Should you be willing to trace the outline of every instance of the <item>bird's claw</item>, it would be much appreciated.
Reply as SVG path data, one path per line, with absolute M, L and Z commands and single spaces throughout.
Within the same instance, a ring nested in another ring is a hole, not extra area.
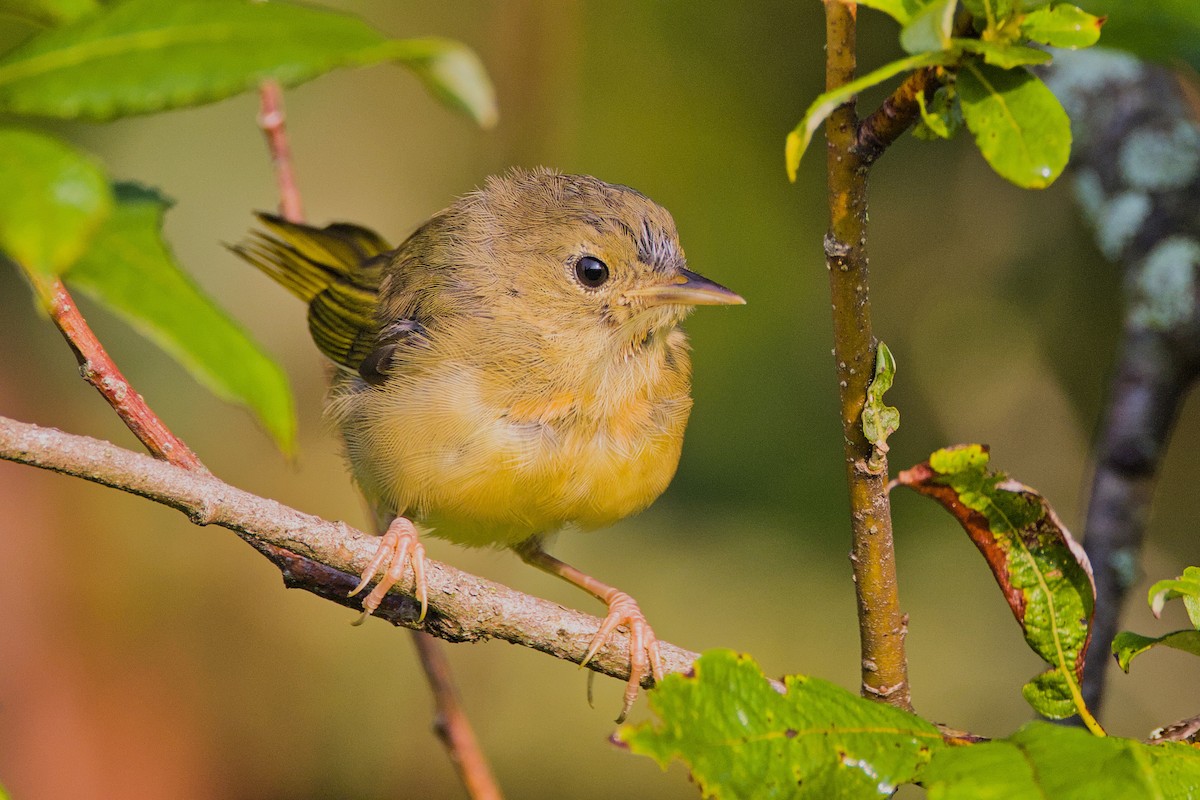
M 354 624 L 359 625 L 378 608 L 391 588 L 403 579 L 406 566 L 411 564 L 413 572 L 413 590 L 421 608 L 417 623 L 425 619 L 428 606 L 428 592 L 426 580 L 426 557 L 424 547 L 419 540 L 418 533 L 412 522 L 403 517 L 396 517 L 380 540 L 376 553 L 362 573 L 360 582 L 348 595 L 352 596 L 362 591 L 382 569 L 383 574 L 379 582 L 363 600 L 363 613 Z
M 593 637 L 580 666 L 588 663 L 621 624 L 628 625 L 630 640 L 630 674 L 626 686 L 622 709 L 616 723 L 623 722 L 635 701 L 642 682 L 649 673 L 657 684 L 664 676 L 658 640 L 636 601 L 625 592 L 616 592 L 609 601 L 609 611 L 597 632 Z

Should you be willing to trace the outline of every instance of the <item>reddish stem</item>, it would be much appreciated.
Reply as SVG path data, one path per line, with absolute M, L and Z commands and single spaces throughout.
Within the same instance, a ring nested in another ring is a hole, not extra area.
M 152 455 L 178 466 L 192 470 L 207 471 L 197 456 L 183 441 L 176 437 L 148 406 L 142 396 L 134 390 L 117 367 L 83 317 L 64 284 L 57 279 L 50 281 L 33 278 L 34 288 L 45 308 L 75 354 L 80 366 L 81 376 L 95 387 Z
M 463 710 L 450 667 L 440 642 L 429 634 L 414 629 L 413 640 L 434 698 L 436 713 L 433 726 L 436 734 L 442 742 L 472 800 L 502 800 L 502 794 L 468 718 Z
M 266 138 L 278 185 L 280 198 L 280 214 L 286 219 L 293 222 L 302 222 L 305 216 L 293 167 L 290 147 L 285 125 L 285 116 L 281 87 L 275 80 L 267 80 L 260 85 L 260 111 L 258 123 Z

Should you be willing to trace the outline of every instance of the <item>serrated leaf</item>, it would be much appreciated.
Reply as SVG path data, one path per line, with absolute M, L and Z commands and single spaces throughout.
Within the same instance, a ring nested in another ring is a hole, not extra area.
M 1161 616 L 1161 612 L 1167 600 L 1182 598 L 1188 615 L 1194 627 L 1200 629 L 1200 568 L 1191 566 L 1186 568 L 1180 578 L 1157 581 L 1150 589 L 1148 601 L 1156 618 Z
M 1119 632 L 1114 638 L 1112 645 L 1113 654 L 1122 670 L 1128 672 L 1133 658 L 1156 646 L 1164 646 L 1200 656 L 1200 630 L 1187 629 L 1156 637 L 1149 637 L 1127 631 Z
M 97 229 L 111 211 L 112 197 L 107 178 L 101 168 L 93 159 L 58 139 L 24 130 L 0 128 L 0 248 L 18 265 L 32 273 L 47 276 L 57 275 L 81 255 Z
M 0 17 L 9 16 L 40 26 L 57 26 L 74 20 L 98 9 L 100 5 L 94 0 L 0 0 Z
M 954 45 L 965 51 L 980 55 L 986 63 L 1004 69 L 1009 69 L 1021 66 L 1047 63 L 1052 60 L 1052 56 L 1043 50 L 1010 43 L 993 42 L 975 39 L 956 39 Z
M 923 93 L 917 93 L 918 106 L 922 119 L 914 129 L 914 135 L 923 139 L 949 139 L 956 135 L 963 123 L 961 111 L 952 93 L 952 87 L 944 85 L 934 91 L 932 100 L 927 104 Z
M 1026 690 L 1026 696 L 1038 712 L 1052 718 L 1062 718 L 1064 686 L 1075 706 L 1070 713 L 1086 713 L 1079 688 L 1093 614 L 1095 591 L 1087 558 L 1046 502 L 1037 492 L 988 469 L 989 454 L 982 445 L 964 445 L 933 452 L 928 461 L 900 473 L 895 481 L 937 501 L 957 519 L 986 560 L 1029 644 L 1062 678 L 1037 677 Z
M 937 729 L 918 717 L 881 703 L 866 700 L 825 681 L 801 676 L 786 677 L 784 694 L 772 687 L 751 658 L 716 649 L 696 660 L 693 675 L 670 674 L 648 698 L 660 722 L 621 727 L 616 737 L 634 752 L 652 757 L 663 767 L 676 758 L 687 764 L 704 797 L 737 798 L 839 798 L 888 797 L 899 784 L 911 781 L 933 753 L 945 747 Z
M 1092 46 L 1099 40 L 1101 28 L 1105 19 L 1090 14 L 1075 5 L 1060 4 L 1055 6 L 1037 9 L 1025 15 L 1020 24 L 1020 33 L 1030 40 L 1055 47 L 1074 49 Z
M 245 2 L 241 0 L 125 0 L 65 26 L 39 34 L 0 59 L 0 110 L 22 115 L 103 120 L 213 102 L 253 88 L 268 77 L 290 87 L 339 67 L 359 66 L 391 59 L 411 68 L 442 99 L 484 121 L 495 119 L 494 96 L 478 62 L 463 45 L 436 39 L 390 40 L 354 16 L 279 2 Z
M 998 174 L 1022 188 L 1043 188 L 1050 185 L 1061 173 L 1069 158 L 1071 139 L 1069 120 L 1060 103 L 1041 80 L 1023 69 L 1004 70 L 988 65 L 968 61 L 963 64 L 957 75 L 957 89 L 965 122 L 973 134 L 981 154 Z
M 221 398 L 249 407 L 285 452 L 293 451 L 296 425 L 291 392 L 283 371 L 251 340 L 248 334 L 213 303 L 180 268 L 161 237 L 162 216 L 170 203 L 155 192 L 129 184 L 117 185 L 117 203 L 113 215 L 97 233 L 88 251 L 63 276 L 64 281 L 107 306 L 186 368 L 194 378 Z
M 788 134 L 785 146 L 785 160 L 789 180 L 794 182 L 800 161 L 817 127 L 838 107 L 848 102 L 861 91 L 884 81 L 901 73 L 939 64 L 949 63 L 952 57 L 948 52 L 930 52 L 913 56 L 887 64 L 839 88 L 818 96 L 806 111 L 804 116 L 794 129 Z
M 900 32 L 900 43 L 905 51 L 912 54 L 948 50 L 951 46 L 951 36 L 957 0 L 932 0 L 913 16 Z
M 1094 800 L 1098 798 L 1190 798 L 1200 776 L 1200 750 L 1173 743 L 1148 745 L 1116 737 L 1098 737 L 1078 729 L 1038 722 L 1028 724 L 1008 739 L 939 750 L 921 776 L 930 800 L 979 800 L 986 798 L 1009 800 Z

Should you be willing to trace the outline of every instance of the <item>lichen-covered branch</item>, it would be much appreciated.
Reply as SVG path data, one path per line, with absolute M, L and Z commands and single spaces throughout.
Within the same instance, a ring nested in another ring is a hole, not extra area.
M 94 439 L 0 417 L 0 458 L 77 477 L 135 494 L 182 511 L 194 524 L 226 527 L 278 565 L 288 586 L 303 589 L 359 611 L 359 599 L 346 597 L 375 551 L 379 539 L 341 523 L 327 521 L 233 487 L 207 473 L 189 470 Z M 418 603 L 394 591 L 374 615 L 399 626 L 418 628 L 445 640 L 460 642 L 500 639 L 579 664 L 601 620 L 430 560 L 427 574 L 430 610 L 424 622 L 417 626 Z M 613 637 L 586 666 L 600 673 L 627 681 L 630 663 L 627 637 Z M 687 671 L 698 654 L 665 643 L 661 643 L 664 668 L 669 672 Z M 412 588 L 407 580 L 399 589 Z
M 831 219 L 825 245 L 833 308 L 834 353 L 839 384 L 846 470 L 850 493 L 853 542 L 851 553 L 858 603 L 863 694 L 906 709 L 911 708 L 904 640 L 907 626 L 900 609 L 884 458 L 877 472 L 866 466 L 873 449 L 862 432 L 861 417 L 876 358 L 876 343 L 872 330 L 866 238 L 867 202 L 867 166 L 857 151 L 859 129 L 853 103 L 835 109 L 826 122 L 828 191 Z M 856 65 L 855 5 L 826 1 L 827 63 L 826 90 L 833 90 L 852 80 Z
M 1158 472 L 1180 407 L 1200 373 L 1200 121 L 1178 74 L 1118 52 L 1090 51 L 1059 53 L 1045 77 L 1071 115 L 1074 136 L 1072 166 L 1078 199 L 1094 229 L 1099 250 L 1122 269 L 1124 297 L 1121 344 L 1095 446 L 1095 472 L 1085 526 L 1084 545 L 1094 570 L 1097 595 L 1090 656 L 1085 666 L 1082 694 L 1094 713 L 1101 705 L 1110 650 L 1126 595 L 1138 577 L 1142 545 Z

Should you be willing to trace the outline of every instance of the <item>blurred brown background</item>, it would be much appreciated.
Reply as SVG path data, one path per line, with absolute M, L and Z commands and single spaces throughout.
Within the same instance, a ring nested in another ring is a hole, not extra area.
M 821 235 L 825 225 L 822 147 L 815 142 L 794 187 L 783 176 L 783 138 L 823 83 L 820 3 L 477 2 L 449 4 L 378 1 L 337 3 L 395 36 L 439 34 L 476 47 L 498 86 L 502 124 L 486 134 L 432 102 L 409 75 L 391 66 L 334 74 L 287 93 L 290 133 L 309 219 L 360 221 L 397 241 L 452 198 L 512 164 L 545 164 L 636 186 L 673 211 L 692 265 L 745 295 L 748 306 L 693 316 L 696 406 L 677 480 L 651 511 L 602 533 L 560 537 L 554 552 L 637 596 L 662 638 L 694 649 L 727 646 L 753 654 L 770 674 L 808 672 L 857 687 L 858 655 Z M 406 634 L 381 623 L 351 629 L 352 612 L 282 587 L 276 570 L 225 530 L 193 528 L 179 513 L 78 481 L 0 462 L 0 780 L 16 797 L 433 798 L 460 796 L 454 775 L 429 731 L 430 703 Z M 1072 529 L 1079 526 L 1088 479 L 1088 451 L 1115 339 L 1118 279 L 1082 230 L 1066 181 L 1043 193 L 1016 190 L 991 173 L 966 140 L 932 145 L 905 138 L 873 171 L 872 228 L 875 329 L 899 358 L 899 382 L 888 398 L 904 412 L 891 463 L 901 469 L 944 443 L 987 441 L 997 466 L 1043 491 Z M 166 229 L 181 261 L 288 369 L 300 404 L 301 455 L 288 464 L 243 411 L 221 404 L 124 325 L 87 303 L 85 311 L 134 385 L 218 476 L 239 486 L 331 518 L 367 523 L 321 418 L 322 364 L 306 333 L 302 305 L 219 247 L 247 231 L 251 209 L 272 209 L 276 190 L 256 122 L 257 100 L 248 95 L 207 108 L 101 126 L 55 126 L 106 161 L 115 176 L 153 184 L 178 199 Z M 1005 735 L 1031 717 L 1019 687 L 1039 670 L 977 553 L 950 519 L 913 494 L 894 498 L 903 606 L 911 617 L 909 644 L 914 700 L 923 715 L 988 735 Z M 598 680 L 597 709 L 586 706 L 584 673 L 538 654 L 494 643 L 450 649 L 469 709 L 510 798 L 695 797 L 680 767 L 666 773 L 607 744 L 622 687 Z M 15 274 L 0 272 L 0 413 L 136 446 L 109 409 L 78 377 L 73 359 Z M 1169 650 L 1143 657 L 1131 675 L 1114 677 L 1105 718 L 1113 732 L 1132 736 L 1200 709 L 1186 702 L 1200 677 L 1195 660 Z M 1198 561 L 1192 535 L 1198 407 L 1184 411 L 1163 477 L 1145 561 L 1148 583 Z M 503 552 L 467 551 L 433 541 L 433 557 L 595 614 L 599 605 Z M 893 23 L 864 11 L 860 65 L 867 69 L 897 55 Z M 1135 599 L 1127 627 L 1164 633 L 1181 618 L 1157 624 Z

